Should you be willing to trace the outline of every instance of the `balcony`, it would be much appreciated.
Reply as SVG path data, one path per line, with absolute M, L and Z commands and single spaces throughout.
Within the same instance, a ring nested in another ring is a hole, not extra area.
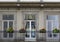
M 3 33 L 5 32 L 1 31 L 0 32 L 0 41 L 5 42 L 5 41 L 8 42 L 8 41 L 11 42 L 21 42 L 19 41 L 24 42 L 25 42 L 25 34 L 27 33 L 20 33 L 17 31 L 16 30 L 13 34 L 13 38 L 10 38 L 6 37 L 8 38 L 3 38 Z M 43 42 L 59 42 L 60 40 L 60 33 L 55 33 L 58 34 L 59 34 L 59 38 L 56 39 L 54 38 L 47 39 L 48 36 L 47 35 L 49 32 L 44 33 L 36 32 L 36 42 L 42 41 Z M 8 32 L 7 34 L 9 34 Z

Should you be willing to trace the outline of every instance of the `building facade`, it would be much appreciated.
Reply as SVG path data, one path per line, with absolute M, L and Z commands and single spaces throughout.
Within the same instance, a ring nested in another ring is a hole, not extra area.
M 24 2 L 19 3 L 13 2 L 15 3 L 10 2 L 12 3 L 8 2 L 10 3 L 7 2 L 5 3 L 0 3 L 0 38 L 3 42 L 7 41 L 8 42 L 10 39 L 10 42 L 13 41 L 18 40 L 15 42 L 19 42 L 23 39 L 25 41 L 38 41 L 38 42 L 42 41 L 46 42 L 44 41 L 48 42 L 53 41 L 51 42 L 55 41 L 53 42 L 59 42 L 60 36 L 59 37 L 60 34 L 58 33 L 54 33 L 52 32 L 55 28 L 56 29 L 60 30 L 60 10 L 59 6 L 60 8 L 60 3 L 53 3 L 49 2 L 51 3 L 45 2 L 47 3 L 33 2 L 35 3 L 31 2 L 33 3 L 29 2 L 31 3 L 27 2 L 22 3 Z M 9 27 L 13 28 L 14 32 L 12 33 L 8 33 L 5 31 L 9 28 L 11 28 Z M 24 28 L 26 31 L 25 33 L 19 33 L 19 30 Z M 42 29 L 45 29 L 46 31 L 46 33 L 42 33 L 38 32 Z

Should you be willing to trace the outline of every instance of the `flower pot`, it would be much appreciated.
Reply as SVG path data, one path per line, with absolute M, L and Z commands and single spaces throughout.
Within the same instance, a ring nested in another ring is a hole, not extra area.
M 53 33 L 59 33 L 60 32 L 56 27 L 53 31 Z
M 9 28 L 5 31 L 8 33 L 13 33 L 14 32 L 13 28 Z
M 19 32 L 21 33 L 25 33 L 27 31 L 24 29 L 20 29 Z
M 15 31 L 5 31 L 8 33 L 13 33 Z

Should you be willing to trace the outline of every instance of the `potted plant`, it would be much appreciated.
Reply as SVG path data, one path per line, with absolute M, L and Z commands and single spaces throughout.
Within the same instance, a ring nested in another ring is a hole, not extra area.
M 40 29 L 40 33 L 46 33 L 46 29 Z
M 12 32 L 14 31 L 12 27 L 9 27 L 6 32 L 10 33 L 14 33 Z
M 53 33 L 59 33 L 59 31 L 56 27 L 53 31 Z
M 26 30 L 23 28 L 19 30 L 19 35 L 21 39 L 24 39 Z
M 27 31 L 23 28 L 18 31 L 21 33 L 25 33 Z
M 47 29 L 43 28 L 39 30 L 39 38 L 41 38 L 41 39 L 46 37 L 46 30 Z
M 60 31 L 56 28 L 54 29 L 53 30 L 53 36 L 56 37 L 57 36 L 57 32 L 58 34 Z

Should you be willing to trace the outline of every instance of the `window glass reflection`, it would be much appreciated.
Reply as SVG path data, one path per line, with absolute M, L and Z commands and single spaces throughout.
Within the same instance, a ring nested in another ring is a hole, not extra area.
M 6 32 L 8 25 L 7 27 L 8 24 L 6 20 L 4 23 L 4 33 L 3 34 L 4 38 L 7 38 L 7 33 Z
M 14 20 L 14 15 L 3 15 L 3 20 Z
M 35 22 L 31 22 L 31 28 L 35 28 Z
M 29 24 L 30 26 L 29 22 L 26 22 L 26 27 L 24 28 L 29 28 Z
M 31 37 L 35 38 L 35 31 L 31 31 Z
M 26 37 L 28 37 L 29 39 L 30 35 L 30 31 L 27 31 L 26 33 Z
M 31 14 L 26 14 L 25 16 L 25 20 L 35 20 L 35 15 Z
M 9 28 L 13 28 L 13 21 L 9 21 Z M 9 38 L 12 38 L 13 37 L 13 33 L 9 33 Z
M 52 33 L 48 33 L 48 37 L 52 37 Z
M 58 15 L 47 15 L 47 20 L 58 20 L 57 17 L 58 19 Z
M 35 31 L 31 31 L 31 37 L 34 38 L 35 38 Z

